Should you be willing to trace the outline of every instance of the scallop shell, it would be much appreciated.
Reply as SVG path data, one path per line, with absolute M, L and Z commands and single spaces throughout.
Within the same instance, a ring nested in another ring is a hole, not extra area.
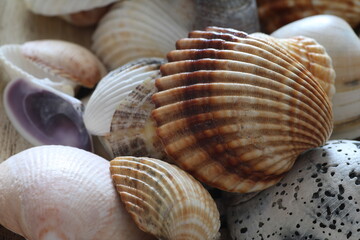
M 302 19 L 289 24 L 272 33 L 272 36 L 279 38 L 284 38 L 301 35 L 313 38 L 323 46 L 331 57 L 336 75 L 335 85 L 336 89 L 336 93 L 332 99 L 334 115 L 334 131 L 332 137 L 333 139 L 344 138 L 355 138 L 360 136 L 359 125 L 360 113 L 353 109 L 359 109 L 360 105 L 360 81 L 358 80 L 360 76 L 360 69 L 357 67 L 360 62 L 360 42 L 358 37 L 348 23 L 339 17 L 327 15 L 319 15 Z
M 182 239 L 202 240 L 217 239 L 220 226 L 219 214 L 215 202 L 201 184 L 194 179 L 188 174 L 177 167 L 156 159 L 141 157 L 142 158 L 128 157 L 118 157 L 111 161 L 111 165 L 110 170 L 117 189 L 126 208 L 140 229 L 150 233 L 161 239 L 167 239 L 171 240 Z
M 237 192 L 249 192 L 261 190 L 277 183 L 294 163 L 297 156 L 305 150 L 323 144 L 328 138 L 332 130 L 332 108 L 326 93 L 310 72 L 283 49 L 262 39 L 250 36 L 245 33 L 230 29 L 208 28 L 205 32 L 196 31 L 189 34 L 190 38 L 182 39 L 177 42 L 177 50 L 168 54 L 169 63 L 161 65 L 162 77 L 156 80 L 156 86 L 160 92 L 154 94 L 152 99 L 156 106 L 152 116 L 158 125 L 157 134 L 163 143 L 165 151 L 178 165 L 206 184 L 223 190 Z
M 346 239 L 355 240 L 359 239 L 359 225 L 360 219 L 358 202 L 360 198 L 360 180 L 359 175 L 360 167 L 359 141 L 344 141 L 334 140 L 321 147 L 310 150 L 300 156 L 293 168 L 284 179 L 275 186 L 264 191 L 248 201 L 228 208 L 227 220 L 232 239 L 265 239 L 272 240 L 295 239 Z
M 336 1 L 328 0 L 295 1 L 289 0 L 257 0 L 259 18 L 261 26 L 264 32 L 271 33 L 282 26 L 294 21 L 310 16 L 322 14 L 329 14 L 338 16 L 344 19 L 353 27 L 357 26 L 360 22 L 360 5 L 358 0 L 340 0 Z
M 119 238 L 133 240 L 153 238 L 138 229 L 124 208 L 112 182 L 109 170 L 110 163 L 102 158 L 89 152 L 72 147 L 58 146 L 42 146 L 29 149 L 15 155 L 0 164 L 0 207 L 1 211 L 0 218 L 0 224 L 30 240 L 61 239 L 87 239 L 91 240 L 100 239 L 106 240 Z
M 108 153 L 113 157 L 124 155 L 164 157 L 161 145 L 155 133 L 155 124 L 150 117 L 151 112 L 154 108 L 154 104 L 151 101 L 151 97 L 156 90 L 154 80 L 160 76 L 159 66 L 166 60 L 158 58 L 146 58 L 136 60 L 125 65 L 111 72 L 104 78 L 100 82 L 88 102 L 84 115 L 84 121 L 87 128 L 93 135 L 99 136 Z
M 74 89 L 76 85 L 80 85 L 91 88 L 106 74 L 105 68 L 99 60 L 90 51 L 79 45 L 61 40 L 39 40 L 27 42 L 21 45 L 3 45 L 0 49 L 0 60 L 4 65 L 5 69 L 12 79 L 24 78 L 25 79 L 31 79 L 35 78 L 38 81 L 57 89 L 70 95 L 74 95 Z

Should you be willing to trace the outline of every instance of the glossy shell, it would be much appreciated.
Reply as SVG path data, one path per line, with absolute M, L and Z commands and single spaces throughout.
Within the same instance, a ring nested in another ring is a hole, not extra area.
M 257 0 L 258 10 L 261 26 L 264 32 L 271 33 L 282 26 L 294 21 L 310 16 L 322 14 L 329 14 L 341 17 L 351 24 L 354 27 L 360 23 L 360 7 L 359 0 L 340 0 L 336 1 L 328 0 L 296 1 L 291 0 Z
M 160 239 L 178 240 L 182 239 L 203 240 L 217 239 L 220 226 L 219 213 L 215 203 L 208 192 L 204 189 L 202 185 L 188 174 L 177 167 L 156 159 L 148 158 L 120 157 L 112 160 L 110 170 L 117 189 L 127 210 L 137 224 L 139 228 L 154 235 Z
M 332 130 L 332 111 L 328 97 L 320 85 L 305 67 L 284 50 L 262 39 L 250 36 L 245 33 L 230 29 L 208 28 L 205 32 L 196 31 L 189 34 L 190 38 L 181 39 L 177 43 L 177 50 L 168 54 L 169 62 L 161 66 L 162 77 L 156 80 L 156 86 L 160 92 L 154 94 L 152 99 L 156 106 L 152 116 L 157 124 L 157 133 L 163 144 L 166 152 L 179 166 L 210 186 L 233 192 L 249 192 L 261 190 L 275 184 L 292 166 L 297 156 L 304 150 L 321 145 L 327 140 Z
M 0 164 L 0 207 L 1 211 L 0 218 L 0 224 L 30 240 L 56 239 L 60 240 L 71 239 L 87 239 L 91 240 L 100 239 L 106 240 L 119 238 L 136 240 L 141 239 L 154 239 L 138 229 L 124 208 L 112 182 L 109 170 L 109 162 L 94 154 L 73 147 L 55 146 L 42 146 L 29 149 L 15 155 Z
M 117 69 L 111 72 L 103 79 L 99 83 L 91 97 L 86 107 L 84 115 L 84 121 L 91 134 L 99 136 L 103 144 L 108 152 L 112 157 L 125 155 L 142 156 L 163 157 L 164 155 L 159 141 L 155 132 L 155 124 L 150 117 L 151 112 L 154 108 L 151 98 L 156 89 L 154 83 L 156 78 L 160 77 L 160 65 L 166 60 L 158 58 L 147 58 L 136 60 Z
M 360 141 L 342 141 L 334 140 L 321 147 L 312 149 L 301 155 L 291 171 L 275 186 L 263 191 L 253 198 L 243 203 L 229 207 L 227 219 L 232 239 L 267 239 L 272 240 L 295 239 L 342 239 L 357 240 L 359 236 L 360 208 L 358 203 L 360 198 Z

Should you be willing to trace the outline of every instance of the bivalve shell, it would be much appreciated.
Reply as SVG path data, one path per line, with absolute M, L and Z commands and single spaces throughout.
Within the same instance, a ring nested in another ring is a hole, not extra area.
M 202 185 L 188 174 L 182 170 L 175 166 L 159 160 L 150 158 L 118 157 L 110 162 L 111 165 L 110 170 L 117 189 L 125 206 L 125 207 L 137 224 L 139 228 L 154 235 L 160 239 L 178 240 L 182 239 L 203 240 L 217 239 L 219 235 L 220 221 L 220 216 L 214 201 Z
M 304 150 L 321 145 L 327 140 L 332 130 L 332 111 L 329 99 L 321 86 L 307 69 L 286 51 L 263 39 L 250 36 L 245 33 L 230 29 L 208 28 L 207 31 L 195 31 L 190 33 L 188 38 L 177 41 L 177 50 L 168 53 L 169 62 L 161 66 L 162 77 L 156 80 L 156 86 L 160 92 L 154 94 L 152 99 L 156 106 L 151 115 L 157 123 L 157 134 L 163 143 L 165 151 L 179 166 L 210 186 L 233 192 L 249 192 L 262 190 L 278 182 L 292 166 L 297 156 Z

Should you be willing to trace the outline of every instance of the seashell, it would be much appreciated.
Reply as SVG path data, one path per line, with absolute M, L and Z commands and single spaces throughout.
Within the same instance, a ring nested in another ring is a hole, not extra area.
M 262 30 L 267 33 L 270 33 L 287 24 L 300 19 L 314 15 L 327 14 L 335 15 L 344 19 L 353 27 L 357 26 L 360 22 L 360 5 L 358 0 L 341 0 L 337 1 L 325 0 L 299 1 L 283 0 L 257 0 L 259 18 Z
M 111 72 L 101 80 L 89 100 L 84 113 L 84 121 L 86 126 L 90 133 L 99 137 L 105 148 L 112 158 L 116 156 L 126 155 L 143 156 L 149 156 L 163 158 L 164 154 L 161 148 L 161 144 L 155 133 L 155 124 L 150 117 L 151 112 L 154 108 L 154 104 L 151 101 L 151 97 L 156 90 L 155 85 L 155 79 L 160 77 L 160 65 L 166 61 L 160 58 L 146 58 L 133 61 Z
M 93 43 L 92 48 L 109 69 L 114 69 L 138 58 L 159 57 L 164 58 L 169 51 L 175 49 L 175 44 L 176 40 L 185 37 L 190 30 L 210 24 L 214 24 L 219 26 L 226 25 L 236 26 L 251 32 L 258 31 L 258 20 L 256 10 L 256 4 L 254 0 L 228 0 L 214 1 L 192 0 L 155 0 L 151 1 L 143 0 L 132 0 L 116 3 L 100 22 L 93 36 Z
M 28 149 L 11 157 L 0 164 L 0 207 L 1 211 L 0 218 L 0 224 L 29 240 L 62 239 L 87 239 L 91 240 L 100 239 L 106 240 L 119 238 L 133 240 L 153 238 L 138 229 L 124 208 L 113 186 L 109 170 L 109 162 L 95 154 L 72 147 L 58 146 L 41 146 Z
M 72 24 L 73 25 L 81 27 L 90 26 L 97 24 L 100 20 L 109 10 L 111 6 L 112 5 L 106 5 L 108 6 L 100 7 L 84 11 L 82 11 L 65 15 L 60 15 L 59 17 Z
M 228 208 L 227 221 L 232 239 L 267 239 L 271 240 L 294 239 L 347 239 L 354 240 L 359 238 L 358 232 L 360 217 L 359 213 L 360 185 L 359 176 L 360 168 L 359 141 L 334 140 L 321 147 L 310 150 L 301 155 L 290 172 L 277 185 L 263 191 L 249 201 Z
M 334 130 L 332 138 L 355 138 L 360 136 L 359 125 L 360 115 L 358 111 L 353 111 L 360 108 L 360 83 L 358 80 L 360 76 L 360 71 L 357 66 L 360 61 L 360 40 L 348 23 L 339 17 L 328 15 L 319 15 L 302 19 L 289 24 L 272 33 L 272 36 L 279 38 L 286 38 L 299 35 L 313 38 L 325 48 L 332 60 L 336 76 L 335 85 L 336 89 L 336 93 L 332 99 L 334 116 Z
M 29 142 L 34 145 L 58 144 L 77 147 L 85 150 L 92 151 L 93 147 L 91 138 L 84 125 L 82 116 L 83 110 L 82 102 L 77 99 L 67 95 L 48 86 L 42 84 L 33 79 L 19 79 L 9 82 L 4 91 L 4 107 L 7 115 L 13 125 L 20 134 Z
M 152 99 L 156 106 L 151 115 L 157 124 L 157 134 L 164 146 L 166 154 L 180 166 L 201 181 L 213 187 L 232 192 L 252 192 L 264 189 L 277 183 L 292 166 L 300 153 L 310 148 L 322 145 L 328 138 L 332 130 L 332 113 L 330 101 L 320 84 L 304 66 L 283 49 L 262 39 L 231 29 L 212 28 L 202 31 L 195 31 L 190 33 L 188 38 L 177 41 L 177 50 L 168 53 L 169 63 L 163 64 L 160 69 L 163 77 L 157 79 L 155 83 L 159 91 L 153 95 Z
M 61 40 L 39 40 L 27 42 L 21 45 L 3 45 L 0 49 L 0 60 L 4 65 L 5 69 L 12 79 L 24 78 L 25 79 L 35 78 L 42 82 L 70 95 L 74 95 L 74 89 L 76 85 L 81 85 L 90 88 L 94 87 L 97 82 L 106 74 L 106 70 L 100 61 L 90 51 L 79 45 Z
M 143 157 L 138 158 L 134 157 L 118 157 L 111 161 L 110 171 L 116 187 L 127 210 L 140 229 L 150 233 L 161 239 L 167 239 L 171 240 L 182 239 L 204 240 L 213 239 L 217 239 L 220 226 L 219 213 L 214 201 L 202 185 L 188 174 L 175 166 L 156 159 Z

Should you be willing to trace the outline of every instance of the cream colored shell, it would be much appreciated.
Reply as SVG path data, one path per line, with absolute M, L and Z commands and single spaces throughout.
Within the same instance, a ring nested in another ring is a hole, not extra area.
M 192 240 L 204 240 L 217 239 L 219 235 L 220 221 L 220 216 L 214 201 L 202 185 L 188 174 L 177 167 L 156 159 L 142 157 L 138 158 L 132 157 L 118 157 L 111 161 L 111 165 L 110 170 L 116 187 L 127 210 L 137 224 L 139 228 L 154 235 L 160 239 L 179 240 L 191 239 Z
M 159 92 L 154 94 L 152 99 L 156 106 L 152 116 L 158 125 L 157 133 L 163 144 L 165 151 L 179 166 L 210 186 L 233 192 L 249 192 L 262 190 L 278 182 L 291 167 L 299 154 L 307 149 L 322 145 L 328 138 L 332 130 L 332 111 L 330 101 L 322 87 L 308 70 L 285 50 L 263 39 L 250 36 L 245 33 L 230 29 L 208 28 L 205 32 L 196 31 L 189 34 L 189 38 L 182 39 L 177 42 L 177 50 L 168 53 L 169 63 L 163 64 L 161 70 L 163 76 L 155 81 Z
M 0 224 L 29 240 L 44 240 L 49 239 L 56 240 L 83 239 L 92 240 L 99 239 L 108 240 L 119 239 L 136 240 L 154 239 L 138 229 L 124 208 L 113 185 L 109 169 L 109 162 L 94 154 L 77 148 L 51 145 L 31 148 L 15 155 L 0 164 L 0 207 L 1 211 L 0 218 Z

